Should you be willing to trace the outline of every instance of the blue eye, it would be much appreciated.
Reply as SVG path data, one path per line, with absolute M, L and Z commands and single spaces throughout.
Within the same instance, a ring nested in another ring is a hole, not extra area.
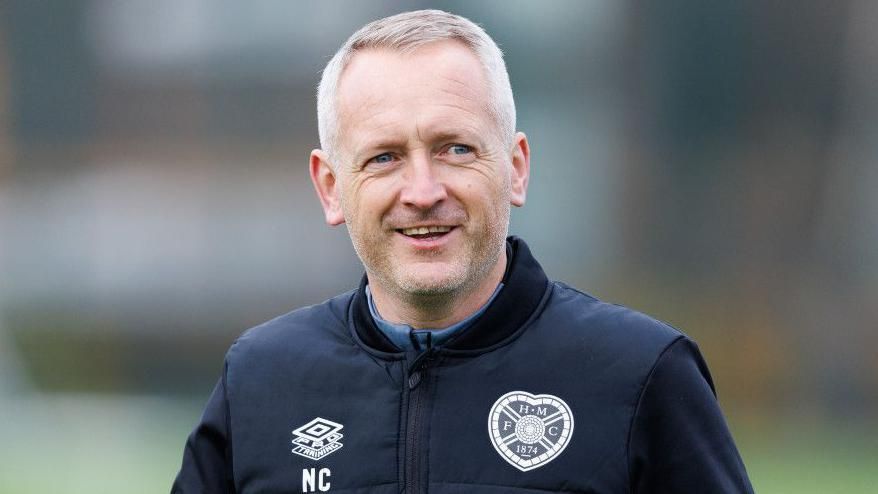
M 451 145 L 448 150 L 450 154 L 458 155 L 462 155 L 471 153 L 472 149 L 468 146 L 459 144 Z
M 393 156 L 389 153 L 384 153 L 371 158 L 370 162 L 374 163 L 383 164 L 389 163 L 393 161 Z

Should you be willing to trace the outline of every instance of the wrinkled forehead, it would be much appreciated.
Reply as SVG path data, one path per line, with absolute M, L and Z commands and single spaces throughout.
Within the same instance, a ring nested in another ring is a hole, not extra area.
M 412 112 L 429 111 L 429 115 L 444 119 L 476 119 L 490 118 L 490 92 L 484 68 L 475 54 L 461 42 L 447 40 L 426 44 L 406 53 L 387 48 L 367 48 L 356 52 L 342 74 L 337 91 L 338 117 L 341 136 L 390 125 L 416 116 Z

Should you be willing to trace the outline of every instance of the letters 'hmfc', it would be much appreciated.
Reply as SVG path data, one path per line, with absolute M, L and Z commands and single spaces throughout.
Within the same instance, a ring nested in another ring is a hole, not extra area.
M 502 396 L 495 402 L 489 414 L 489 432 L 496 451 L 510 464 L 522 471 L 527 471 L 544 465 L 558 456 L 566 447 L 572 435 L 574 422 L 570 409 L 564 401 L 553 395 L 535 395 L 522 391 L 513 391 Z

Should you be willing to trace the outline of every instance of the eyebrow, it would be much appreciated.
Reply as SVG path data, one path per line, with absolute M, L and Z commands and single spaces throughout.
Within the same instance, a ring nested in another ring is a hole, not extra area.
M 407 145 L 408 139 L 378 139 L 380 140 L 373 141 L 366 144 L 362 149 L 372 151 L 372 150 L 387 149 L 394 149 L 403 148 Z
M 431 141 L 443 141 L 466 140 L 468 141 L 473 140 L 478 140 L 476 136 L 469 132 L 443 131 L 439 131 L 435 133 L 428 134 Z

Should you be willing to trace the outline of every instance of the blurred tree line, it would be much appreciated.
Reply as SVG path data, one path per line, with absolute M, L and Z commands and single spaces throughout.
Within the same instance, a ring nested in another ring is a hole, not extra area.
M 781 2 L 671 2 L 550 2 L 546 5 L 446 2 L 440 6 L 480 21 L 505 49 L 520 111 L 519 126 L 534 137 L 533 199 L 512 224 L 545 259 L 548 272 L 600 296 L 655 314 L 697 337 L 712 366 L 724 405 L 742 414 L 802 412 L 842 417 L 875 415 L 878 405 L 878 194 L 878 73 L 877 6 L 865 0 Z M 219 371 L 223 351 L 241 330 L 302 304 L 313 303 L 355 284 L 361 271 L 342 230 L 328 231 L 322 224 L 305 168 L 307 152 L 317 144 L 313 91 L 322 66 L 348 33 L 369 19 L 433 2 L 367 4 L 260 2 L 95 1 L 41 2 L 8 0 L 0 12 L 0 323 L 32 383 L 40 389 L 201 394 Z

